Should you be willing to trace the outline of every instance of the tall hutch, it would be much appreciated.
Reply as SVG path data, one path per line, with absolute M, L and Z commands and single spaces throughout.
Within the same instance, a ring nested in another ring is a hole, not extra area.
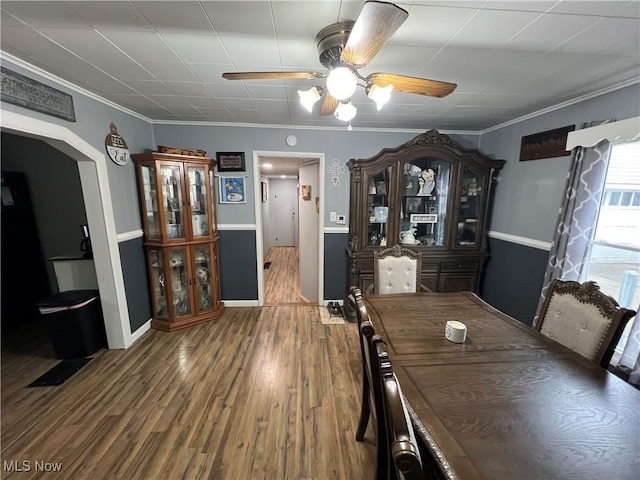
M 171 331 L 208 321 L 219 317 L 223 309 L 220 292 L 217 224 L 215 202 L 214 160 L 206 157 L 151 152 L 131 155 L 136 164 L 151 293 L 153 313 L 151 326 L 160 330 Z
M 396 148 L 389 148 L 368 159 L 354 159 L 347 162 L 351 173 L 349 242 L 347 250 L 349 285 L 359 286 L 363 292 L 373 283 L 373 251 L 399 243 L 422 253 L 421 283 L 433 291 L 446 292 L 467 290 L 477 292 L 485 263 L 488 257 L 486 237 L 493 187 L 496 173 L 506 161 L 491 159 L 474 149 L 465 149 L 449 137 L 431 129 Z

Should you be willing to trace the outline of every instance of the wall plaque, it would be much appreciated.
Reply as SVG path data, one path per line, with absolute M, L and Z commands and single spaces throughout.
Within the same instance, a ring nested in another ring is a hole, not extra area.
M 567 156 L 572 152 L 566 151 L 566 146 L 568 133 L 576 129 L 574 125 L 564 127 L 522 137 L 520 155 L 520 161 Z
M 72 122 L 76 121 L 72 97 L 68 94 L 48 86 L 42 83 L 19 74 L 1 66 L 1 84 L 0 97 L 2 101 L 13 104 L 32 110 L 61 118 Z

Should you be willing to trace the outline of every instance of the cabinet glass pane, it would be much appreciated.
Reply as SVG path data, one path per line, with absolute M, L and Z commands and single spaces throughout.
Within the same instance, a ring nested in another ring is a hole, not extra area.
M 168 318 L 166 287 L 166 283 L 164 275 L 164 268 L 161 250 L 151 249 L 149 251 L 149 257 L 151 265 L 151 278 L 155 312 L 154 313 L 154 317 L 164 319 Z
M 207 193 L 207 183 L 206 170 L 204 166 L 199 166 L 195 167 L 188 167 L 187 171 L 189 182 L 189 190 L 192 218 L 191 217 L 193 237 L 205 236 L 209 236 L 209 223 Z
M 160 235 L 160 221 L 158 209 L 156 177 L 156 167 L 144 165 L 141 169 L 144 197 L 145 198 L 144 207 L 148 229 L 148 235 L 152 238 L 158 238 Z
M 169 258 L 170 287 L 172 291 L 173 305 L 175 316 L 179 316 L 191 314 L 188 275 L 188 268 L 186 254 L 186 250 L 172 250 L 168 252 Z
M 399 242 L 408 245 L 443 246 L 445 241 L 447 201 L 448 201 L 451 172 L 451 163 L 442 160 L 433 158 L 419 158 L 403 164 L 402 201 L 400 208 L 400 225 Z
M 456 237 L 456 245 L 475 245 L 477 241 L 477 230 L 480 204 L 482 197 L 482 178 L 476 175 L 465 167 L 462 176 L 461 192 L 457 222 Z
M 382 245 L 386 245 L 387 228 L 389 204 L 389 180 L 391 172 L 391 167 L 378 174 L 368 179 L 368 226 L 367 245 L 371 246 Z
M 194 248 L 195 282 L 196 280 L 196 301 L 197 309 L 201 311 L 209 309 L 213 307 L 213 295 L 211 274 L 212 272 L 211 265 L 210 246 L 206 246 Z
M 162 165 L 161 170 L 163 182 L 165 208 L 166 228 L 167 238 L 181 238 L 185 236 L 184 231 L 184 214 L 181 179 L 181 171 L 179 166 L 173 165 Z

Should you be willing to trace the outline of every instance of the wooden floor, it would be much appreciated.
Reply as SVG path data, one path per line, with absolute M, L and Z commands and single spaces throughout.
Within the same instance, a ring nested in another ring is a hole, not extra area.
M 360 405 L 360 354 L 355 324 L 321 325 L 317 306 L 228 308 L 219 320 L 176 332 L 149 331 L 128 350 L 101 350 L 92 361 L 63 385 L 56 387 L 24 388 L 56 363 L 50 347 L 32 340 L 11 344 L 9 334 L 3 337 L 1 463 L 30 461 L 30 472 L 1 472 L 4 479 L 42 478 L 51 479 L 370 479 L 374 478 L 374 438 L 370 427 L 363 444 L 354 440 Z M 61 472 L 35 472 L 36 462 L 61 463 Z M 33 339 L 39 328 L 30 328 L 25 338 Z
M 265 305 L 296 305 L 309 304 L 308 300 L 301 296 L 299 267 L 298 247 L 292 246 L 274 246 L 269 249 L 265 258 L 265 263 L 271 262 L 270 268 L 264 270 L 264 285 Z

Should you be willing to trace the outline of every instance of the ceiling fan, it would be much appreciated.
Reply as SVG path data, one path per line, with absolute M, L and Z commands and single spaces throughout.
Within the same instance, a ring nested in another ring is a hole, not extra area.
M 326 78 L 326 88 L 315 86 L 306 91 L 298 91 L 301 101 L 310 113 L 313 106 L 320 98 L 324 97 L 320 115 L 334 114 L 340 120 L 349 121 L 356 115 L 356 107 L 352 105 L 350 99 L 357 86 L 363 87 L 368 97 L 375 101 L 379 110 L 389 99 L 392 90 L 434 97 L 443 97 L 454 91 L 457 85 L 453 83 L 388 73 L 373 73 L 363 77 L 357 70 L 368 64 L 408 17 L 408 12 L 392 3 L 371 0 L 364 3 L 363 7 L 356 21 L 343 21 L 332 24 L 322 29 L 316 36 L 316 40 L 320 63 L 330 70 L 328 74 L 311 71 L 251 72 L 229 72 L 221 74 L 223 78 L 231 80 L 288 79 L 315 79 Z

